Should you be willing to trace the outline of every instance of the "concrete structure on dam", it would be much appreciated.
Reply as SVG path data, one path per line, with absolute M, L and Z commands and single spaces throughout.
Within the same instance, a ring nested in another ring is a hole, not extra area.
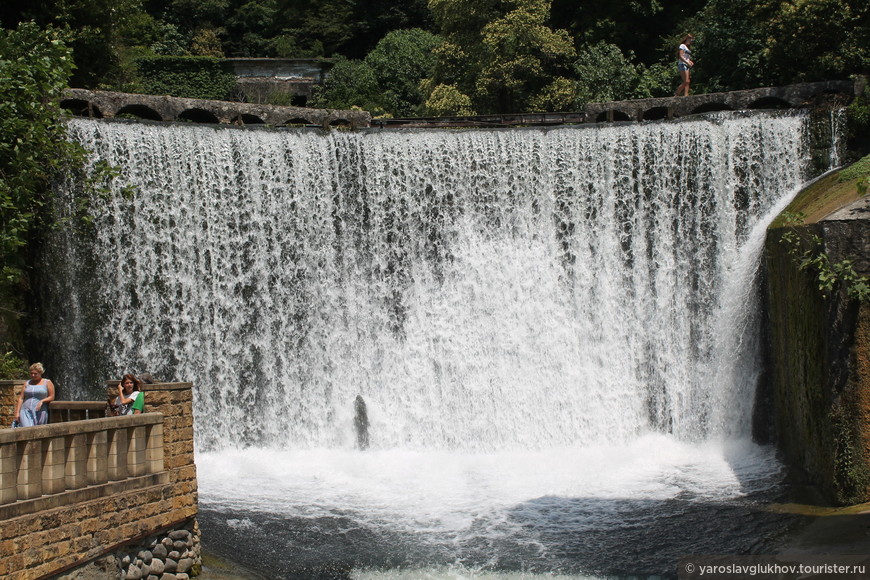
M 825 100 L 837 100 L 845 104 L 862 91 L 867 79 L 860 78 L 854 81 L 830 81 L 698 95 L 588 104 L 582 110 L 573 112 L 486 115 L 459 117 L 396 119 L 372 119 L 369 113 L 361 111 L 304 108 L 135 94 L 75 89 L 67 90 L 60 105 L 74 115 L 99 118 L 129 117 L 158 121 L 186 121 L 199 123 L 283 126 L 346 127 L 353 128 L 492 127 L 540 126 L 608 122 L 631 121 L 637 122 L 679 118 L 699 113 L 753 109 L 790 108 L 813 106 Z
M 318 109 L 208 100 L 78 89 L 67 89 L 61 102 L 61 106 L 77 116 L 97 118 L 131 118 L 156 121 L 180 121 L 213 124 L 292 126 L 313 126 L 328 129 L 332 127 L 362 128 L 370 126 L 371 118 L 369 112 L 344 110 Z

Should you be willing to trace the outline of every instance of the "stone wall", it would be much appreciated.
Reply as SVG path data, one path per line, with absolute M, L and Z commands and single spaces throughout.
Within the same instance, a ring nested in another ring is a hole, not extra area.
M 827 501 L 838 505 L 870 501 L 870 304 L 850 300 L 841 286 L 826 297 L 818 288 L 818 281 L 812 272 L 801 270 L 779 241 L 784 229 L 770 231 L 766 247 L 767 305 L 773 417 L 777 442 L 787 464 L 796 469 L 799 478 L 816 487 Z M 847 220 L 826 220 L 796 229 L 803 236 L 816 235 L 824 239 L 824 249 L 833 263 L 853 258 L 859 275 L 870 275 L 870 222 L 864 219 Z
M 0 432 L 0 439 L 19 438 L 41 430 L 70 431 L 92 429 L 96 426 L 127 422 L 152 422 L 162 414 L 162 465 L 159 472 L 130 477 L 108 477 L 106 482 L 0 505 L 0 577 L 11 580 L 33 580 L 52 577 L 73 578 L 98 578 L 95 571 L 104 568 L 108 578 L 129 577 L 129 567 L 155 537 L 172 537 L 173 531 L 188 530 L 191 546 L 184 555 L 193 562 L 187 572 L 199 570 L 198 538 L 196 469 L 193 460 L 193 426 L 191 385 L 187 383 L 145 385 L 146 414 L 129 417 L 116 417 L 74 422 Z M 187 575 L 177 569 L 178 561 L 174 561 L 177 574 L 166 571 L 139 576 L 153 580 L 183 579 Z M 14 387 L 13 382 L 0 383 L 0 402 L 5 403 Z M 14 459 L 3 457 L 3 465 L 17 468 Z M 120 569 L 125 556 L 131 559 L 125 570 Z M 103 465 L 89 457 L 88 464 Z M 112 461 L 111 456 L 105 464 L 108 470 Z M 8 477 L 4 466 L 0 474 Z M 137 565 L 140 575 L 144 569 Z
M 17 399 L 23 388 L 25 383 L 22 379 L 21 381 L 0 381 L 0 428 L 6 428 L 10 427 L 14 416 L 15 407 Z

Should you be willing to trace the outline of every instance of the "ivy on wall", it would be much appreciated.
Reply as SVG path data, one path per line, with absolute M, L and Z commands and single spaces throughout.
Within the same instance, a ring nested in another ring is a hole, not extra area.
M 139 78 L 139 91 L 145 94 L 170 95 L 178 97 L 217 100 L 229 100 L 236 84 L 236 75 L 228 62 L 212 57 L 162 56 L 155 57 L 142 57 L 136 60 L 136 66 Z
M 857 441 L 860 431 L 860 417 L 855 416 L 854 408 L 839 405 L 832 408 L 829 417 L 834 434 L 834 489 L 837 501 L 844 505 L 851 505 L 866 502 L 870 493 L 870 470 L 861 448 Z
M 796 228 L 803 223 L 805 216 L 799 213 L 784 212 L 788 229 L 780 238 L 780 242 L 786 245 L 786 250 L 801 271 L 811 271 L 816 279 L 819 291 L 825 296 L 829 296 L 838 284 L 843 286 L 849 298 L 865 302 L 870 300 L 870 279 L 855 272 L 852 259 L 846 259 L 833 263 L 824 249 L 824 240 L 814 233 L 800 233 Z
M 870 153 L 870 89 L 865 87 L 862 94 L 858 95 L 847 108 L 848 132 L 849 148 L 864 154 Z

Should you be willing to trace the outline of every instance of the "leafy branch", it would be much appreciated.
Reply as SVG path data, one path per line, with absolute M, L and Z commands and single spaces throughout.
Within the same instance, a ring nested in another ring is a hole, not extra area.
M 801 271 L 808 271 L 815 274 L 819 289 L 825 297 L 829 296 L 838 284 L 842 284 L 846 291 L 849 298 L 861 301 L 870 301 L 870 281 L 867 277 L 860 275 L 855 271 L 853 260 L 849 259 L 844 259 L 838 262 L 833 262 L 824 250 L 824 240 L 819 236 L 812 233 L 802 235 L 797 231 L 797 226 L 802 225 L 806 216 L 801 213 L 785 212 L 786 226 L 791 228 L 781 236 L 780 240 L 787 248 L 787 252 L 798 266 Z

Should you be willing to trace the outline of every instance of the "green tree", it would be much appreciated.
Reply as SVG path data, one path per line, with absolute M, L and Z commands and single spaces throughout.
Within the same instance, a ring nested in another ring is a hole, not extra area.
M 680 2 L 666 2 L 662 0 L 613 0 L 609 2 L 590 0 L 553 0 L 552 21 L 569 30 L 578 45 L 595 45 L 601 42 L 617 45 L 624 53 L 636 55 L 639 63 L 649 66 L 664 58 L 673 56 L 673 48 L 663 49 L 661 35 L 675 34 L 680 23 L 693 16 L 706 5 L 706 0 L 684 0 Z
M 551 0 L 429 0 L 429 6 L 446 42 L 435 52 L 439 60 L 427 85 L 432 90 L 440 86 L 450 87 L 469 97 L 479 112 L 523 112 L 545 103 L 560 107 L 569 103 L 551 103 L 552 99 L 565 92 L 554 88 L 567 86 L 561 79 L 575 53 L 571 39 L 566 30 L 553 30 L 548 25 Z
M 420 81 L 431 75 L 435 60 L 434 50 L 441 44 L 441 37 L 419 29 L 393 31 L 386 35 L 365 58 L 365 62 L 372 70 L 377 80 L 380 91 L 380 106 L 393 116 L 406 117 L 420 113 L 423 97 L 420 87 Z
M 870 4 L 863 0 L 804 0 L 800 2 L 769 0 L 754 2 L 747 0 L 710 0 L 697 19 L 700 59 L 695 76 L 709 90 L 728 90 L 839 78 L 870 72 Z
M 665 65 L 654 65 L 650 67 L 635 62 L 633 53 L 624 54 L 618 46 L 604 41 L 582 47 L 578 52 L 578 57 L 574 63 L 573 68 L 577 86 L 576 99 L 573 104 L 576 109 L 590 102 L 603 102 L 617 100 L 647 98 L 672 94 L 674 73 Z
M 339 58 L 323 85 L 315 88 L 313 97 L 309 102 L 310 107 L 346 109 L 358 108 L 369 111 L 374 115 L 384 114 L 380 104 L 380 91 L 376 75 L 370 66 L 365 61 Z
M 424 105 L 426 112 L 433 116 L 468 116 L 476 114 L 469 96 L 463 93 L 454 85 L 439 84 L 428 90 L 429 96 Z
M 272 39 L 280 34 L 280 29 L 277 25 L 276 18 L 276 4 L 274 0 L 253 0 L 231 9 L 229 17 L 226 23 L 226 53 L 234 56 L 243 57 L 288 56 L 275 54 Z
M 293 38 L 299 47 L 314 54 L 321 47 L 320 55 L 329 56 L 340 54 L 361 59 L 362 54 L 354 54 L 343 49 L 354 39 L 359 23 L 354 20 L 355 1 L 351 0 L 277 0 L 276 9 L 278 20 L 284 23 L 283 34 Z
M 475 90 L 475 82 L 479 75 L 482 65 L 482 56 L 484 51 L 481 32 L 486 24 L 504 14 L 500 9 L 502 0 L 429 0 L 428 4 L 438 31 L 444 41 L 435 51 L 436 61 L 432 75 L 424 85 L 428 87 L 427 102 L 432 99 L 431 91 L 438 89 L 442 96 L 436 100 L 441 101 L 449 94 L 451 102 L 470 102 Z M 435 114 L 435 109 L 427 108 L 429 114 Z
M 429 16 L 425 0 L 407 0 L 401 3 L 390 0 L 370 0 L 363 2 L 352 0 L 276 0 L 276 21 L 281 23 L 282 34 L 292 38 L 297 46 L 310 54 L 328 56 L 342 55 L 350 59 L 361 59 L 374 48 L 375 44 L 389 32 L 397 29 L 427 28 Z
M 482 41 L 484 48 L 484 61 L 475 88 L 475 97 L 481 109 L 502 112 L 530 111 L 530 105 L 566 68 L 570 58 L 575 56 L 574 47 L 566 30 L 551 30 L 546 24 L 549 18 L 550 0 L 514 0 L 512 8 L 501 17 L 486 24 L 482 30 Z
M 158 25 L 158 31 L 153 41 L 147 44 L 148 52 L 139 56 L 150 56 L 152 52 L 154 56 L 183 56 L 187 54 L 187 40 L 174 24 L 167 23 L 161 21 Z
M 839 78 L 845 78 L 852 74 L 870 72 L 870 4 L 864 0 L 806 0 L 797 3 L 781 2 L 777 12 L 764 26 L 768 40 L 766 52 L 767 64 L 772 70 L 774 83 L 788 83 Z
M 178 26 L 182 30 L 187 30 L 191 33 L 200 28 L 216 28 L 222 26 L 229 10 L 229 0 L 172 0 L 168 3 L 166 15 L 167 19 Z
M 22 336 L 16 330 L 26 285 L 26 275 L 29 258 L 29 245 L 44 228 L 49 183 L 65 166 L 66 161 L 76 154 L 76 150 L 64 140 L 64 130 L 59 121 L 59 97 L 73 70 L 73 59 L 64 34 L 56 29 L 41 30 L 35 23 L 23 23 L 13 30 L 0 30 L 0 266 L 0 344 L 0 356 L 4 365 L 15 358 L 7 343 L 19 343 L 18 353 Z
M 137 36 L 152 29 L 149 16 L 143 12 L 141 0 L 3 0 L 0 15 L 4 28 L 14 28 L 18 23 L 32 20 L 41 26 L 51 25 L 57 28 L 66 29 L 71 33 L 67 44 L 72 47 L 76 68 L 71 79 L 71 85 L 87 88 L 97 88 L 101 85 L 118 83 L 122 75 L 120 52 L 122 46 L 138 44 L 143 40 Z
M 693 70 L 693 85 L 700 84 L 708 91 L 722 91 L 769 85 L 772 80 L 772 72 L 765 59 L 767 38 L 762 23 L 757 19 L 763 16 L 769 19 L 776 8 L 769 2 L 760 4 L 754 0 L 710 0 L 700 14 L 693 28 L 698 38 L 697 45 L 693 49 L 693 56 L 697 57 L 696 66 Z M 669 44 L 674 47 L 678 46 L 678 37 L 674 35 Z
M 58 121 L 59 111 L 57 102 L 73 71 L 73 59 L 63 34 L 55 29 L 42 30 L 33 23 L 22 23 L 14 30 L 0 30 L 0 147 L 0 250 L 3 265 L 1 283 L 19 283 L 25 269 L 26 259 L 25 249 L 46 201 L 48 184 L 69 156 L 69 148 L 64 139 L 64 131 Z

